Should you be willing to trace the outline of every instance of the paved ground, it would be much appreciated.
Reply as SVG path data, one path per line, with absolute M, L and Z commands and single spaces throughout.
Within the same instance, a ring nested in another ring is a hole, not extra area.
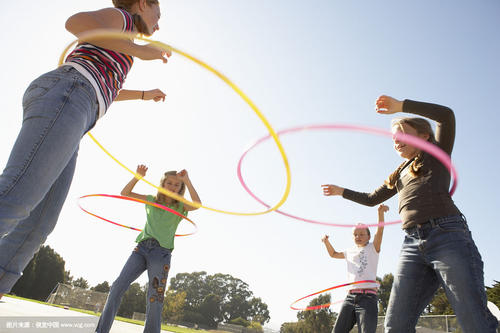
M 4 296 L 0 301 L 0 333 L 31 333 L 37 331 L 60 333 L 87 333 L 94 332 L 98 318 L 94 316 L 60 308 L 28 301 L 21 300 Z M 144 327 L 137 325 L 119 321 L 115 321 L 113 325 L 110 333 L 142 333 Z

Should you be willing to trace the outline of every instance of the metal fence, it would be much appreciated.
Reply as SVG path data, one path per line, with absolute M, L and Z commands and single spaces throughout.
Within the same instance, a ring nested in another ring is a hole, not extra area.
M 102 312 L 104 305 L 105 305 L 108 294 L 106 293 L 89 290 L 65 284 L 59 283 L 58 284 L 47 298 L 47 302 L 50 303 L 98 312 Z
M 420 316 L 420 317 L 417 323 L 416 330 L 417 333 L 447 333 L 451 332 L 456 333 L 461 333 L 463 332 L 458 323 L 455 315 L 428 315 L 426 316 Z M 385 316 L 379 316 L 378 321 L 376 333 L 384 333 L 384 324 Z M 349 333 L 358 333 L 357 326 L 355 326 Z M 497 332 L 500 332 L 498 329 Z

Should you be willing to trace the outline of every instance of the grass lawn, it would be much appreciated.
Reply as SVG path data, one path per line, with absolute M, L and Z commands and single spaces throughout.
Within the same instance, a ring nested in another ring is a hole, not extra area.
M 162 324 L 162 329 L 165 330 L 178 333 L 188 333 L 211 332 L 217 332 L 215 331 L 208 331 L 199 329 L 197 330 L 188 328 L 173 326 Z M 30 299 L 12 295 L 4 295 L 4 297 L 9 297 L 32 302 L 62 308 L 65 306 L 54 304 L 48 303 L 41 301 Z M 125 322 L 139 325 L 144 326 L 144 322 L 142 321 L 116 316 L 114 320 L 119 320 Z M 101 314 L 93 311 L 74 308 L 70 308 L 68 309 L 78 312 L 96 316 Z

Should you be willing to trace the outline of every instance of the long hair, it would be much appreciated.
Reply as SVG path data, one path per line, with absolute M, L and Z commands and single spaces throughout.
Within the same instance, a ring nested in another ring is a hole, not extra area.
M 130 13 L 133 5 L 139 1 L 140 0 L 112 0 L 113 4 L 116 8 L 119 8 L 125 10 Z M 141 34 L 148 34 L 149 32 L 147 27 L 141 16 L 138 14 L 132 14 L 133 20 L 138 32 Z M 148 6 L 155 5 L 159 5 L 159 1 L 157 0 L 146 0 L 146 2 Z
M 160 183 L 160 187 L 164 188 L 165 181 L 167 180 L 168 176 L 175 176 L 177 175 L 177 171 L 167 171 L 169 172 L 165 172 L 161 179 Z M 160 204 L 166 204 L 166 200 L 168 196 L 158 191 L 154 201 Z M 183 196 L 185 192 L 185 185 L 183 182 L 179 191 L 177 194 L 181 196 Z M 173 202 L 172 203 L 177 205 L 178 201 L 178 200 L 172 198 Z
M 402 125 L 405 124 L 415 129 L 418 134 L 428 134 L 429 138 L 426 140 L 431 143 L 436 144 L 435 136 L 430 123 L 426 119 L 414 117 L 408 117 L 406 118 L 400 118 L 392 120 L 392 127 L 398 127 L 402 130 Z M 410 175 L 414 177 L 418 177 L 421 173 L 421 169 L 423 165 L 423 153 L 421 150 L 413 159 L 409 167 L 409 171 Z M 399 177 L 401 172 L 407 161 L 404 161 L 385 181 L 386 186 L 390 189 L 394 188 L 396 182 Z

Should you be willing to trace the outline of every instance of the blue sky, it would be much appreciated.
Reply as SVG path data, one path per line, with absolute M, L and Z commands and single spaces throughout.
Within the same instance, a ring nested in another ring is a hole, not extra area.
M 454 200 L 466 216 L 483 259 L 486 286 L 500 279 L 496 256 L 499 230 L 494 209 L 499 205 L 498 146 L 500 68 L 499 1 L 353 1 L 325 0 L 303 1 L 182 0 L 162 2 L 160 29 L 152 38 L 170 44 L 204 60 L 234 81 L 256 104 L 276 130 L 308 124 L 343 123 L 389 128 L 391 117 L 377 114 L 372 105 L 380 94 L 444 104 L 456 111 L 457 135 L 452 157 L 460 178 Z M 166 103 L 116 102 L 92 132 L 115 155 L 132 169 L 140 163 L 149 165 L 148 180 L 158 184 L 162 171 L 186 168 L 205 205 L 229 210 L 253 212 L 265 209 L 246 194 L 236 179 L 236 162 L 249 144 L 268 133 L 250 108 L 220 80 L 194 64 L 174 54 L 167 65 L 137 60 L 126 82 L 127 89 L 161 89 L 167 93 Z M 274 213 L 253 217 L 223 215 L 201 209 L 189 215 L 200 226 L 197 235 L 176 240 L 171 273 L 202 271 L 228 273 L 248 283 L 254 294 L 269 305 L 272 327 L 278 328 L 283 321 L 296 321 L 296 313 L 287 307 L 294 299 L 346 281 L 344 261 L 329 259 L 320 238 L 327 233 L 336 249 L 352 246 L 351 229 L 316 226 L 292 220 Z M 291 134 L 281 138 L 292 168 L 292 193 L 282 209 L 295 215 L 342 223 L 369 222 L 376 221 L 376 208 L 363 207 L 337 197 L 323 197 L 320 184 L 331 183 L 366 192 L 376 188 L 400 162 L 388 138 L 356 133 L 326 131 Z M 133 247 L 136 233 L 100 222 L 80 211 L 75 198 L 90 193 L 118 194 L 131 176 L 106 156 L 87 137 L 83 137 L 73 185 L 56 228 L 46 242 L 62 255 L 75 278 L 83 276 L 93 285 L 115 279 Z M 74 38 L 64 30 L 65 19 L 75 12 L 102 8 L 103 1 L 74 0 L 70 6 L 63 0 L 47 1 L 41 8 L 22 2 L 7 2 L 0 17 L 11 34 L 1 34 L 3 72 L 0 87 L 2 94 L 0 164 L 4 165 L 21 124 L 21 96 L 31 80 L 56 66 L 60 53 Z M 285 171 L 276 147 L 270 141 L 254 149 L 245 160 L 242 172 L 249 186 L 268 203 L 279 201 L 285 187 Z M 101 214 L 141 228 L 144 222 L 143 207 L 102 200 L 81 202 Z M 395 271 L 403 233 L 398 226 L 386 227 L 378 271 L 379 276 Z M 397 200 L 390 199 L 387 219 L 397 219 Z M 136 192 L 154 194 L 156 190 L 139 183 Z M 142 284 L 148 280 L 144 274 L 138 281 Z

